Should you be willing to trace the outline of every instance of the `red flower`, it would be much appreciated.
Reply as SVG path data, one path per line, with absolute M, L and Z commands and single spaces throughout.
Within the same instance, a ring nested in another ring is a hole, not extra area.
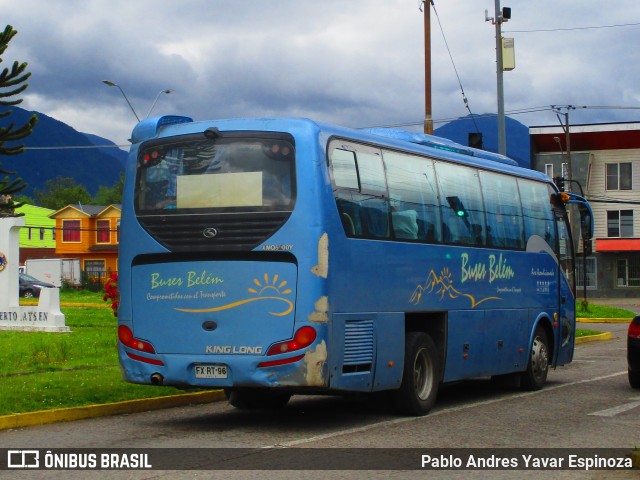
M 120 297 L 118 287 L 118 273 L 112 272 L 110 277 L 105 284 L 104 288 L 105 294 L 103 297 L 103 301 L 107 301 L 111 300 L 111 307 L 115 316 L 117 316 L 117 310 L 119 305 L 119 301 Z

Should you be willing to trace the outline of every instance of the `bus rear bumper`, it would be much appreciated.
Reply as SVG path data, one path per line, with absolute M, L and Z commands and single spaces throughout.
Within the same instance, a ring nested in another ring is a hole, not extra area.
M 248 355 L 216 355 L 215 359 L 209 355 L 193 356 L 195 355 L 163 354 L 142 356 L 135 353 L 134 358 L 130 356 L 133 352 L 119 344 L 119 359 L 121 371 L 125 380 L 132 383 L 187 387 L 215 388 L 254 387 L 272 388 L 277 387 L 326 387 L 328 383 L 328 372 L 326 360 L 326 349 L 323 341 L 320 344 L 305 352 L 290 355 L 292 362 L 262 367 L 258 365 L 272 359 L 271 357 Z M 153 360 L 155 364 L 144 360 Z

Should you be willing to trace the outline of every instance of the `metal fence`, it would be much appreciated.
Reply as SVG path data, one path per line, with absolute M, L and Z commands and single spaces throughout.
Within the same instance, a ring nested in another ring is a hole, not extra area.
M 88 271 L 84 270 L 81 275 L 81 288 L 86 290 L 93 291 L 103 291 L 105 283 L 110 279 L 113 273 L 118 273 L 108 270 L 92 270 Z

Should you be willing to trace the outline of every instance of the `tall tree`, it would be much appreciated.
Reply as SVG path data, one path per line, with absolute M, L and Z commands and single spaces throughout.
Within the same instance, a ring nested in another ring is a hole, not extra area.
M 95 205 L 105 205 L 118 204 L 122 203 L 122 199 L 124 187 L 124 174 L 121 172 L 119 181 L 115 183 L 112 187 L 100 186 L 95 196 L 94 201 Z
M 20 63 L 16 60 L 10 69 L 5 67 L 0 73 L 0 107 L 8 107 L 20 104 L 23 100 L 15 97 L 25 91 L 28 86 L 26 81 L 32 73 L 26 72 L 27 62 Z M 17 127 L 11 122 L 5 127 L 0 127 L 0 155 L 16 155 L 22 153 L 25 145 L 19 144 L 6 145 L 7 142 L 15 142 L 23 139 L 30 135 L 38 119 L 35 113 L 24 126 Z M 17 203 L 12 199 L 13 195 L 23 190 L 27 185 L 20 177 L 12 179 L 8 176 L 16 173 L 4 170 L 0 161 L 0 175 L 5 175 L 0 181 L 0 216 L 9 216 L 14 215 L 14 209 L 20 207 L 23 203 Z M 4 31 L 0 36 L 0 64 L 2 61 L 2 57 L 11 40 L 17 33 L 11 25 L 7 25 Z M 0 113 L 0 118 L 8 117 L 13 111 L 5 110 Z
M 84 186 L 76 184 L 73 178 L 60 176 L 46 181 L 43 190 L 35 189 L 34 196 L 38 205 L 49 209 L 58 210 L 67 205 L 74 204 L 80 204 L 87 205 L 92 203 L 92 198 Z

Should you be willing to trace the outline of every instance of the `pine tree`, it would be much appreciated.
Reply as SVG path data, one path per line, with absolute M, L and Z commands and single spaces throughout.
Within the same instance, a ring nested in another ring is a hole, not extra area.
M 22 100 L 14 97 L 25 91 L 28 86 L 26 81 L 32 73 L 26 72 L 27 62 L 20 63 L 15 61 L 10 69 L 5 67 L 0 73 L 0 107 L 8 107 L 20 104 Z M 12 179 L 8 176 L 16 173 L 3 169 L 0 161 L 0 175 L 5 175 L 0 181 L 0 216 L 13 216 L 15 207 L 16 209 L 24 204 L 14 202 L 11 196 L 25 189 L 27 185 L 20 177 Z M 21 140 L 30 135 L 38 119 L 35 113 L 24 126 L 17 127 L 12 123 L 5 127 L 0 127 L 0 155 L 16 155 L 22 153 L 24 149 L 24 144 L 7 146 L 6 142 L 13 142 Z M 2 57 L 10 41 L 17 33 L 11 25 L 7 25 L 4 31 L 0 35 L 0 64 L 2 61 Z M 12 113 L 12 109 L 0 112 L 0 118 L 8 117 Z

